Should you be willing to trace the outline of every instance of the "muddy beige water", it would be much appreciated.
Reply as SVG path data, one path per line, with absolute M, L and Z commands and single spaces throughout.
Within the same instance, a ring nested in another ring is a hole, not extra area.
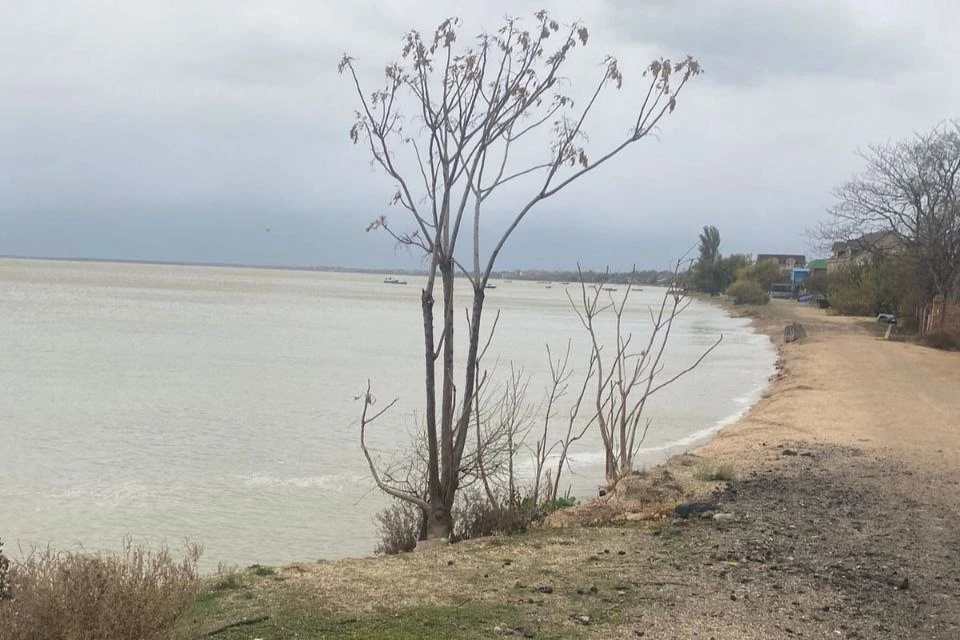
M 384 457 L 407 441 L 422 399 L 418 278 L 408 276 L 408 285 L 385 285 L 381 275 L 157 265 L 0 260 L 0 535 L 10 547 L 52 543 L 58 547 L 115 548 L 124 535 L 175 545 L 187 537 L 206 546 L 205 564 L 275 562 L 369 554 L 374 546 L 373 514 L 386 503 L 372 488 L 357 442 L 358 395 L 369 377 L 379 398 L 401 398 L 396 410 L 374 432 L 374 444 Z M 776 358 L 765 337 L 708 305 L 693 304 L 676 327 L 669 352 L 671 368 L 687 364 L 723 332 L 723 343 L 696 372 L 659 396 L 648 411 L 654 422 L 644 448 L 649 460 L 700 441 L 721 424 L 731 421 L 758 398 Z M 573 338 L 573 363 L 581 364 L 583 336 L 562 286 L 513 281 L 488 291 L 488 309 L 503 311 L 493 348 L 503 372 L 511 361 L 531 374 L 530 393 L 538 396 L 546 384 L 545 342 L 559 352 Z M 573 451 L 572 492 L 588 496 L 603 478 L 597 437 L 589 437 Z M 663 292 L 649 287 L 632 298 L 631 327 L 639 340 L 647 330 L 646 310 Z

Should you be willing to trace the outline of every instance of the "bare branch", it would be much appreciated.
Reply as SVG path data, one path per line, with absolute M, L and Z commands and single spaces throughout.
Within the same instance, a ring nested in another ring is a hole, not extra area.
M 429 504 L 425 501 L 412 493 L 398 489 L 385 483 L 381 478 L 367 446 L 365 438 L 367 426 L 375 421 L 395 405 L 398 400 L 394 399 L 385 407 L 373 415 L 368 417 L 368 409 L 377 402 L 371 392 L 371 384 L 368 379 L 365 393 L 358 398 L 363 400 L 363 407 L 360 424 L 360 444 L 373 478 L 378 487 L 387 494 L 402 500 L 412 503 L 425 510 L 429 510 Z

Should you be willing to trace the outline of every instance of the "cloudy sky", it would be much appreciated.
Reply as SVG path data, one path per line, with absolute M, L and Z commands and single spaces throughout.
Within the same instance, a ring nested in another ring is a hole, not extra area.
M 447 14 L 463 17 L 465 36 L 497 27 L 505 14 L 528 16 L 543 5 L 562 21 L 583 20 L 591 30 L 590 46 L 577 52 L 566 73 L 574 87 L 592 83 L 603 55 L 616 55 L 625 74 L 624 92 L 610 92 L 589 131 L 597 144 L 625 129 L 642 68 L 652 57 L 695 55 L 707 71 L 688 88 L 656 139 L 644 141 L 535 212 L 503 254 L 502 267 L 568 267 L 578 260 L 592 267 L 662 267 L 693 244 L 702 224 L 720 227 L 724 253 L 806 252 L 809 248 L 803 232 L 822 216 L 835 185 L 857 170 L 856 148 L 928 128 L 960 113 L 960 45 L 953 28 L 960 22 L 960 3 L 928 0 L 618 0 L 462 3 L 436 0 L 171 0 L 155 3 L 82 0 L 0 1 L 0 255 L 80 257 L 362 267 L 417 266 L 418 258 L 396 250 L 387 237 L 363 232 L 369 219 L 388 211 L 392 182 L 370 168 L 369 157 L 346 136 L 357 100 L 335 67 L 343 51 L 355 55 L 361 70 L 372 82 L 399 50 L 401 36 L 409 27 L 428 31 Z M 509 202 L 486 214 L 492 229 L 507 218 Z

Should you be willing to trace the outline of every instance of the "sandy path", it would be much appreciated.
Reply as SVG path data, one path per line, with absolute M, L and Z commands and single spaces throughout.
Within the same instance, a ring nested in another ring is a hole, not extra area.
M 760 328 L 769 332 L 780 347 L 785 363 L 785 377 L 775 382 L 765 398 L 743 420 L 724 431 L 700 451 L 705 455 L 743 457 L 744 449 L 751 450 L 766 440 L 796 439 L 883 450 L 885 455 L 898 457 L 920 468 L 954 473 L 960 471 L 960 355 L 900 342 L 886 341 L 868 333 L 859 319 L 826 317 L 821 311 L 787 302 L 773 301 L 769 311 L 756 320 Z M 781 326 L 791 318 L 803 323 L 810 337 L 801 343 L 782 344 Z
M 692 573 L 698 556 L 731 563 L 714 596 L 691 601 L 656 615 L 650 630 L 685 637 L 763 638 L 774 637 L 920 638 L 960 638 L 960 382 L 960 355 L 877 338 L 877 327 L 861 319 L 837 318 L 795 303 L 776 301 L 756 311 L 755 326 L 768 333 L 781 349 L 783 372 L 749 415 L 695 452 L 702 457 L 732 463 L 742 478 L 721 505 L 739 516 L 737 529 L 688 532 L 681 547 Z M 799 343 L 782 345 L 782 327 L 793 319 L 802 323 L 810 336 Z M 713 577 L 709 571 L 699 579 L 709 583 Z M 704 622 L 703 615 L 715 615 L 718 619 Z M 783 455 L 786 448 L 802 455 Z

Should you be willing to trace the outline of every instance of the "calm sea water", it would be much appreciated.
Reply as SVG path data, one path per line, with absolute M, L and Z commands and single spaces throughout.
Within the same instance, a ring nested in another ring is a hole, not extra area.
M 418 277 L 405 286 L 384 285 L 382 275 L 173 266 L 0 260 L 0 534 L 9 549 L 49 543 L 59 548 L 114 549 L 124 537 L 177 546 L 186 538 L 204 543 L 206 568 L 221 563 L 272 563 L 370 554 L 375 544 L 374 514 L 387 502 L 374 489 L 358 446 L 359 395 L 370 378 L 379 399 L 400 398 L 394 411 L 377 424 L 370 438 L 384 459 L 406 441 L 423 397 Z M 654 421 L 643 450 L 646 464 L 698 442 L 737 418 L 759 397 L 776 359 L 767 339 L 709 305 L 694 303 L 677 323 L 668 352 L 670 368 L 685 366 L 722 333 L 725 340 L 695 372 L 658 396 L 647 412 Z M 561 285 L 503 281 L 487 295 L 489 312 L 501 309 L 501 319 L 488 359 L 504 374 L 512 363 L 529 374 L 531 400 L 537 400 L 547 384 L 545 343 L 560 353 L 572 338 L 574 366 L 582 369 L 585 338 Z M 599 438 L 592 433 L 572 452 L 573 475 L 566 477 L 575 495 L 592 496 L 603 477 Z M 634 295 L 628 317 L 637 341 L 647 335 L 647 305 L 658 302 L 663 290 L 648 288 Z

